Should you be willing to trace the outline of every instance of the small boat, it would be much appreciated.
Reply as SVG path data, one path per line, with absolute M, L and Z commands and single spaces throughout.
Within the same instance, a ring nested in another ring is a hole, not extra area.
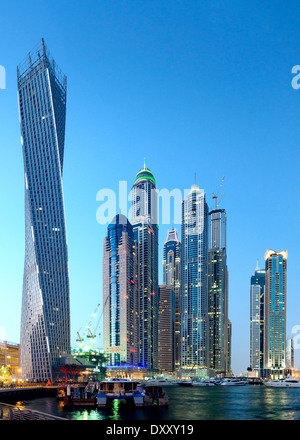
M 89 383 L 86 385 L 76 385 L 72 388 L 68 385 L 66 395 L 63 400 L 64 402 L 64 406 L 68 407 L 77 406 L 84 406 L 82 407 L 90 406 L 94 407 L 96 405 L 97 383 Z
M 293 377 L 279 380 L 273 380 L 264 382 L 264 385 L 268 387 L 284 388 L 288 387 L 292 387 L 296 388 L 300 387 L 300 379 L 292 378 Z
M 190 387 L 192 386 L 192 381 L 190 380 L 181 380 L 183 381 L 179 381 L 178 384 L 179 386 Z
M 162 406 L 168 406 L 168 401 L 169 401 L 168 397 L 163 390 L 161 386 L 150 386 L 152 385 L 144 387 L 143 396 L 144 406 L 151 406 L 155 405 Z
M 138 386 L 139 383 L 136 381 L 130 381 L 130 380 L 114 378 L 102 381 L 101 380 L 96 400 L 97 402 L 97 407 L 104 407 L 111 401 L 115 399 L 122 400 L 128 400 L 133 402 L 135 406 L 143 406 L 144 402 L 142 393 Z
M 243 379 L 235 378 L 226 378 L 219 384 L 222 386 L 243 386 L 247 385 L 247 381 Z

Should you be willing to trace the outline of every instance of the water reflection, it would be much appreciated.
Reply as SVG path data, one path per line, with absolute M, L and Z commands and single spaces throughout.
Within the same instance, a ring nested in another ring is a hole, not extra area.
M 54 397 L 42 398 L 17 402 L 20 406 L 75 420 L 206 420 L 300 420 L 300 389 L 272 389 L 259 385 L 249 385 L 242 387 L 207 387 L 201 388 L 165 387 L 169 398 L 169 407 L 152 407 L 136 408 L 128 402 L 115 400 L 105 408 L 85 409 L 68 409 L 63 406 L 63 402 L 57 402 Z

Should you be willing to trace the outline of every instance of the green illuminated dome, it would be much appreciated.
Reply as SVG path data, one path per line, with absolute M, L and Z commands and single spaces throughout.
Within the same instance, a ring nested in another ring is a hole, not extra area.
M 134 184 L 135 185 L 145 180 L 150 180 L 156 187 L 156 182 L 153 174 L 150 169 L 149 169 L 144 166 L 137 174 L 135 179 Z

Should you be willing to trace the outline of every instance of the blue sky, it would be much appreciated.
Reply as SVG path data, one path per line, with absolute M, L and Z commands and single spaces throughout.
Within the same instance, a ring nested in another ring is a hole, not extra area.
M 295 1 L 236 1 L 166 1 L 162 0 L 136 1 L 30 1 L 25 5 L 20 1 L 1 5 L 0 22 L 0 64 L 6 68 L 6 90 L 0 90 L 0 268 L 0 337 L 19 342 L 24 252 L 24 197 L 23 166 L 17 100 L 16 67 L 42 37 L 68 79 L 66 139 L 63 177 L 68 239 L 71 295 L 71 320 L 72 342 L 74 346 L 77 331 L 86 325 L 98 303 L 102 301 L 102 243 L 107 227 L 96 223 L 96 213 L 100 203 L 96 201 L 96 193 L 105 187 L 117 191 L 119 181 L 127 181 L 130 189 L 137 171 L 143 166 L 144 158 L 156 177 L 157 189 L 190 188 L 196 171 L 198 185 L 205 190 L 209 206 L 213 206 L 212 193 L 218 190 L 222 177 L 226 176 L 221 192 L 226 192 L 220 205 L 227 210 L 228 223 L 229 315 L 233 325 L 232 346 L 232 364 L 235 374 L 245 370 L 249 364 L 249 283 L 258 257 L 261 268 L 264 263 L 263 256 L 267 249 L 288 250 L 287 335 L 291 334 L 293 325 L 300 325 L 300 303 L 297 252 L 299 248 L 299 193 L 300 91 L 291 87 L 291 68 L 300 62 L 299 4 Z M 160 260 L 168 226 L 163 224 L 160 228 Z M 296 352 L 296 367 L 300 366 L 299 348 Z

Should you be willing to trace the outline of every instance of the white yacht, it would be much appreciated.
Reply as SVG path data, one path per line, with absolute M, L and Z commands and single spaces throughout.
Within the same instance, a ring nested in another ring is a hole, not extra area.
M 273 380 L 264 382 L 264 385 L 268 387 L 275 387 L 279 388 L 288 387 L 300 387 L 300 379 L 298 379 L 290 377 L 290 378 L 283 379 L 279 380 Z
M 247 381 L 243 379 L 237 378 L 226 378 L 219 384 L 222 386 L 245 386 L 247 383 Z
M 159 378 L 161 379 L 150 379 L 142 383 L 145 386 L 171 386 L 178 385 L 178 382 L 174 380 Z
M 203 380 L 200 379 L 192 381 L 192 385 L 193 387 L 204 386 L 214 386 L 218 385 L 218 383 L 216 379 L 209 379 Z

